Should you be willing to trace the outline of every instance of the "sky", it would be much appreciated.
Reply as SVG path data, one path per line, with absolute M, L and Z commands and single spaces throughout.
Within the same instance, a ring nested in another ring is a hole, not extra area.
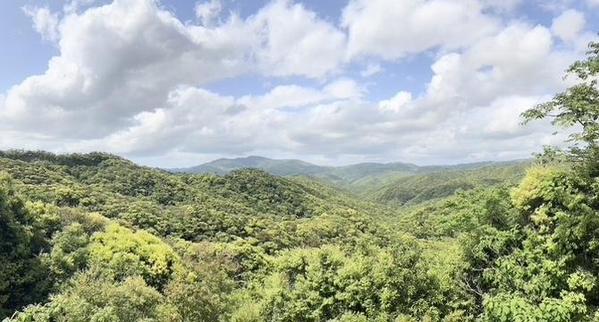
M 527 158 L 547 145 L 562 145 L 568 131 L 556 131 L 547 120 L 521 125 L 520 113 L 574 84 L 577 80 L 562 76 L 570 63 L 583 57 L 589 42 L 599 37 L 599 0 L 346 0 L 264 1 L 232 0 L 184 1 L 123 0 L 107 1 L 82 0 L 68 1 L 49 0 L 45 1 L 0 1 L 0 149 L 32 149 L 64 153 L 98 151 L 112 152 L 144 165 L 163 167 L 185 167 L 219 158 L 258 155 L 275 158 L 295 158 L 322 164 L 337 165 L 368 161 L 383 162 L 399 161 L 427 165 Z

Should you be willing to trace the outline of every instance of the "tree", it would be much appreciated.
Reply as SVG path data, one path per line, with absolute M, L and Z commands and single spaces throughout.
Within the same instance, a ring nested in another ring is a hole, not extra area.
M 525 124 L 536 119 L 551 118 L 554 125 L 565 127 L 579 126 L 582 130 L 571 135 L 571 140 L 577 143 L 582 143 L 585 145 L 581 151 L 577 146 L 573 150 L 574 153 L 584 155 L 583 150 L 589 151 L 596 151 L 599 147 L 599 89 L 598 85 L 599 75 L 599 42 L 591 42 L 585 59 L 576 62 L 570 66 L 565 77 L 576 77 L 579 83 L 556 95 L 551 101 L 540 104 L 526 111 L 522 114 Z
M 44 305 L 34 305 L 17 314 L 12 321 L 24 322 L 29 321 L 43 322 L 60 321 L 104 321 L 108 322 L 129 321 L 180 321 L 174 309 L 164 303 L 164 297 L 155 289 L 147 285 L 141 277 L 128 277 L 120 282 L 115 282 L 105 277 L 97 271 L 89 271 L 75 277 L 68 289 L 53 298 L 51 302 Z
M 599 284 L 596 277 L 599 273 L 599 261 L 597 255 L 599 248 L 599 159 L 599 91 L 598 87 L 599 71 L 599 43 L 592 42 L 586 59 L 576 62 L 569 67 L 567 76 L 575 76 L 580 80 L 577 84 L 558 94 L 550 101 L 533 107 L 522 114 L 525 123 L 535 119 L 551 118 L 554 125 L 565 127 L 578 126 L 578 131 L 571 135 L 570 140 L 575 144 L 565 153 L 567 162 L 560 165 L 545 165 L 532 168 L 516 190 L 512 194 L 512 203 L 524 220 L 524 225 L 513 230 L 509 235 L 517 238 L 499 239 L 491 237 L 501 235 L 497 233 L 487 233 L 472 237 L 466 249 L 470 266 L 470 280 L 477 281 L 478 292 L 483 299 L 482 318 L 487 321 L 585 321 L 596 320 L 599 315 Z M 555 150 L 549 150 L 549 160 L 555 156 Z
M 437 282 L 429 273 L 416 246 L 407 243 L 387 250 L 374 247 L 358 254 L 349 254 L 335 246 L 324 246 L 320 248 L 292 250 L 282 254 L 274 259 L 270 273 L 250 288 L 239 308 L 232 316 L 232 321 L 325 321 L 340 317 L 345 314 L 344 320 L 352 321 L 346 313 L 352 312 L 371 318 L 386 316 L 380 321 L 386 321 L 392 317 L 407 314 L 419 316 L 437 316 L 440 312 L 434 306 L 441 307 L 444 301 L 437 292 L 438 286 Z
M 45 273 L 46 269 L 40 260 L 38 254 L 44 250 L 43 237 L 44 232 L 35 220 L 34 216 L 27 208 L 25 204 L 16 194 L 13 188 L 9 177 L 0 172 L 0 318 L 4 317 L 11 312 L 24 306 L 39 300 L 45 296 L 49 288 L 49 282 Z
M 90 265 L 97 267 L 105 274 L 117 281 L 123 280 L 131 276 L 142 276 L 147 284 L 160 290 L 173 278 L 177 270 L 181 268 L 180 259 L 172 249 L 158 238 L 144 231 L 134 232 L 116 224 L 107 225 L 106 231 L 93 237 L 90 247 Z

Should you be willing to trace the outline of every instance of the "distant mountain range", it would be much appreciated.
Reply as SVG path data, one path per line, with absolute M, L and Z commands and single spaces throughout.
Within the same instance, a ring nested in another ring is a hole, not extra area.
M 246 168 L 256 168 L 278 176 L 306 176 L 323 179 L 332 183 L 343 185 L 370 185 L 374 183 L 381 184 L 393 178 L 422 174 L 455 170 L 470 170 L 490 166 L 508 165 L 528 162 L 524 160 L 519 160 L 504 162 L 482 162 L 453 165 L 431 166 L 419 166 L 414 164 L 397 162 L 387 163 L 361 163 L 344 166 L 322 166 L 299 160 L 291 159 L 273 159 L 257 156 L 244 157 L 228 159 L 224 158 L 187 168 L 172 169 L 168 171 L 198 174 L 210 174 L 224 175 L 234 170 Z

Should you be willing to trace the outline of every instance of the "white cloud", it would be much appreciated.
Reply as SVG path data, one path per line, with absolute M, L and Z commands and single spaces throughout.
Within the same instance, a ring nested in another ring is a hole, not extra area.
M 209 1 L 196 3 L 195 10 L 195 15 L 200 21 L 201 25 L 207 26 L 213 24 L 215 19 L 218 17 L 222 9 L 222 4 L 220 0 L 211 0 Z
M 567 86 L 561 76 L 568 64 L 581 55 L 582 43 L 592 38 L 572 13 L 556 18 L 551 28 L 492 17 L 491 12 L 512 9 L 493 1 L 408 0 L 404 1 L 352 0 L 344 10 L 341 30 L 302 5 L 288 1 L 276 0 L 244 19 L 233 14 L 224 19 L 217 1 L 199 3 L 195 10 L 202 24 L 184 23 L 151 0 L 117 0 L 111 4 L 63 14 L 49 13 L 31 15 L 34 21 L 57 21 L 40 23 L 39 32 L 53 35 L 60 54 L 50 60 L 45 73 L 27 78 L 0 97 L 0 147 L 22 147 L 69 151 L 105 150 L 148 160 L 166 160 L 168 156 L 221 155 L 257 154 L 318 159 L 355 160 L 372 158 L 430 163 L 525 157 L 544 142 L 552 142 L 551 128 L 543 122 L 524 128 L 519 125 L 519 113 Z M 394 84 L 383 84 L 386 89 L 398 86 L 390 97 L 374 99 L 364 85 L 348 77 L 354 71 L 364 78 L 382 72 L 382 59 L 394 60 L 408 55 L 427 55 L 433 60 L 430 79 L 420 91 Z M 207 89 L 212 83 L 245 76 L 272 85 L 265 93 L 226 96 Z M 571 46 L 556 46 L 554 35 L 571 42 Z
M 334 81 L 326 85 L 323 90 L 326 94 L 332 98 L 339 99 L 354 99 L 361 98 L 364 93 L 364 89 L 352 79 L 345 78 L 341 78 Z
M 482 6 L 475 0 L 454 1 L 436 0 L 425 1 L 417 0 L 396 1 L 392 0 L 351 0 L 343 12 L 342 26 L 346 28 L 349 34 L 348 47 L 348 54 L 350 58 L 358 56 L 379 56 L 386 59 L 396 59 L 411 54 L 415 54 L 439 47 L 450 49 L 460 48 L 466 46 L 497 29 L 497 21 L 482 13 Z
M 59 39 L 59 32 L 58 28 L 59 18 L 57 13 L 52 12 L 47 8 L 27 7 L 23 7 L 23 11 L 32 18 L 34 29 L 41 35 L 43 39 L 54 42 Z
M 470 47 L 460 53 L 451 53 L 443 56 L 436 61 L 432 67 L 434 74 L 427 88 L 428 95 L 433 99 L 442 101 L 453 97 L 463 101 L 466 106 L 474 106 L 487 104 L 494 99 L 503 95 L 520 95 L 543 94 L 548 91 L 557 90 L 563 87 L 562 73 L 573 58 L 552 50 L 553 45 L 550 32 L 543 26 L 532 26 L 520 23 L 515 23 L 508 26 L 497 34 L 481 39 Z
M 48 68 L 44 74 L 32 76 L 10 89 L 6 96 L 6 108 L 0 112 L 0 117 L 6 118 L 12 129 L 25 128 L 33 131 L 58 137 L 77 136 L 86 138 L 101 137 L 135 123 L 132 117 L 144 111 L 151 111 L 165 106 L 168 93 L 180 86 L 199 85 L 247 73 L 262 73 L 279 76 L 303 75 L 309 77 L 320 77 L 336 68 L 343 54 L 344 35 L 300 5 L 277 0 L 244 21 L 233 15 L 220 25 L 208 27 L 183 23 L 171 13 L 160 8 L 151 0 L 117 0 L 110 4 L 67 15 L 60 21 L 46 9 L 38 9 L 32 17 L 43 34 L 57 39 L 60 53 L 49 61 Z
M 554 34 L 561 39 L 566 42 L 570 42 L 575 41 L 583 30 L 585 25 L 585 19 L 584 14 L 576 10 L 571 9 L 564 12 L 559 16 L 553 19 L 551 29 Z
M 319 102 L 324 100 L 328 97 L 319 90 L 295 85 L 281 85 L 274 88 L 266 94 L 259 96 L 246 95 L 238 99 L 237 102 L 241 105 L 256 109 L 258 108 L 267 109 L 271 109 L 285 107 L 299 107 Z
M 202 140 L 203 144 L 208 144 L 208 140 L 215 137 L 217 127 L 221 126 L 228 120 L 229 116 L 239 112 L 232 97 L 224 97 L 199 88 L 188 87 L 175 90 L 170 93 L 165 107 L 148 112 L 141 112 L 134 117 L 134 124 L 130 127 L 116 132 L 103 139 L 87 142 L 90 147 L 98 146 L 103 149 L 116 150 L 121 153 L 147 154 L 162 153 L 177 147 L 185 147 L 194 136 Z M 228 136 L 222 138 L 231 137 L 229 132 Z
M 412 99 L 412 93 L 404 91 L 399 91 L 396 95 L 389 99 L 381 101 L 378 105 L 380 110 L 387 111 L 399 112 L 403 109 L 407 107 L 407 105 L 411 103 Z
M 60 54 L 50 60 L 47 71 L 43 74 L 29 77 L 7 93 L 6 107 L 1 116 L 11 120 L 13 126 L 25 127 L 41 133 L 63 136 L 98 137 L 130 124 L 133 115 L 163 106 L 169 92 L 176 87 L 187 84 L 199 84 L 240 74 L 247 69 L 244 49 L 250 46 L 240 21 L 232 18 L 227 24 L 217 29 L 208 29 L 197 26 L 186 27 L 170 13 L 159 9 L 152 1 L 118 0 L 109 5 L 89 9 L 82 13 L 68 15 L 60 23 L 61 37 L 59 43 Z
M 301 107 L 331 101 L 343 99 L 357 99 L 361 97 L 363 93 L 363 89 L 354 81 L 350 79 L 337 79 L 325 85 L 320 89 L 295 85 L 280 85 L 275 87 L 268 92 L 262 95 L 246 95 L 241 97 L 236 100 L 236 104 L 253 109 L 272 109 L 292 107 Z
M 322 20 L 313 12 L 306 9 L 300 3 L 294 4 L 286 0 L 275 0 L 249 19 L 249 23 L 253 24 L 254 32 L 262 36 L 264 40 L 265 46 L 256 52 L 262 71 L 266 74 L 277 76 L 302 75 L 314 78 L 322 77 L 338 68 L 343 59 L 345 47 L 345 35 L 334 26 Z
M 533 124 L 525 126 L 521 124 L 521 120 L 518 116 L 526 110 L 551 98 L 547 96 L 542 97 L 528 96 L 507 96 L 494 99 L 488 106 L 481 106 L 471 109 L 472 114 L 471 118 L 477 121 L 465 125 L 461 132 L 465 135 L 481 135 L 490 138 L 500 138 L 504 139 L 508 138 L 519 137 L 533 133 L 542 129 L 539 125 L 548 125 L 547 122 Z
M 369 63 L 366 67 L 366 68 L 361 71 L 360 74 L 363 77 L 369 77 L 373 75 L 377 74 L 383 71 L 383 70 L 380 64 L 373 63 Z

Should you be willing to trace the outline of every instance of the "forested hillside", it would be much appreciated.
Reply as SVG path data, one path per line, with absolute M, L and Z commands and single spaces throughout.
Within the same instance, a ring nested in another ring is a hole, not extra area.
M 305 176 L 319 179 L 332 184 L 344 187 L 349 190 L 360 192 L 365 189 L 370 190 L 378 188 L 383 184 L 404 176 L 423 175 L 442 172 L 464 171 L 485 168 L 499 168 L 517 163 L 522 163 L 526 161 L 498 162 L 482 162 L 440 166 L 418 166 L 414 164 L 397 162 L 385 163 L 360 163 L 343 166 L 322 166 L 303 161 L 290 159 L 286 160 L 265 158 L 256 156 L 231 159 L 219 159 L 193 167 L 188 168 L 170 169 L 169 171 L 176 173 L 203 174 L 212 174 L 225 175 L 233 171 L 248 168 L 259 169 L 274 175 L 287 177 L 298 176 Z
M 587 59 L 574 64 L 570 70 L 582 81 L 549 101 L 523 113 L 525 122 L 548 117 L 558 125 L 576 126 L 571 149 L 560 151 L 549 149 L 533 162 L 397 178 L 360 198 L 338 187 L 305 177 L 285 178 L 254 169 L 235 170 L 224 175 L 204 174 L 178 174 L 141 166 L 117 156 L 101 153 L 59 155 L 45 152 L 7 151 L 0 153 L 0 318 L 13 321 L 460 321 L 597 321 L 599 314 L 599 95 L 596 84 L 599 73 L 599 44 L 593 43 Z
M 8 151 L 1 154 L 2 181 L 3 219 L 7 233 L 2 235 L 6 246 L 2 260 L 13 265 L 2 271 L 4 277 L 10 277 L 1 289 L 4 316 L 29 304 L 46 302 L 51 294 L 60 293 L 44 306 L 31 307 L 17 319 L 59 319 L 64 312 L 70 321 L 92 317 L 121 320 L 178 316 L 185 320 L 196 320 L 206 312 L 200 311 L 188 316 L 189 305 L 213 311 L 214 318 L 201 317 L 210 320 L 226 317 L 243 321 L 245 315 L 258 309 L 253 288 L 271 278 L 279 266 L 274 264 L 302 258 L 319 268 L 321 257 L 334 259 L 334 271 L 349 267 L 361 256 L 366 260 L 370 255 L 384 256 L 388 244 L 409 248 L 416 247 L 412 238 L 394 234 L 371 219 L 390 214 L 369 204 L 351 199 L 338 190 L 307 179 L 290 180 L 276 177 L 257 170 L 239 170 L 222 177 L 211 175 L 173 175 L 160 170 L 141 167 L 115 156 L 101 153 L 70 155 L 58 155 L 42 152 Z M 130 301 L 141 301 L 139 312 L 124 312 Z M 323 316 L 335 316 L 350 309 L 341 307 L 329 312 L 322 312 Z M 406 258 L 406 271 L 416 258 L 414 253 Z M 118 294 L 135 297 L 111 303 Z M 31 265 L 36 269 L 30 272 L 23 268 Z M 72 311 L 75 306 L 82 306 L 77 312 Z M 369 277 L 365 269 L 361 278 Z
M 480 188 L 504 185 L 515 185 L 524 177 L 526 169 L 532 163 L 523 161 L 499 165 L 491 165 L 473 169 L 436 171 L 429 174 L 404 176 L 396 178 L 392 177 L 384 181 L 368 182 L 354 186 L 351 190 L 359 195 L 378 203 L 405 206 L 413 205 L 450 196 L 459 191 L 465 191 Z
M 231 159 L 220 159 L 189 168 L 171 169 L 174 172 L 178 172 L 196 174 L 214 174 L 225 175 L 232 171 L 247 168 L 253 168 L 263 170 L 269 173 L 280 176 L 309 175 L 314 175 L 326 172 L 328 168 L 305 162 L 298 160 L 277 160 L 255 156 L 248 156 L 250 157 Z

